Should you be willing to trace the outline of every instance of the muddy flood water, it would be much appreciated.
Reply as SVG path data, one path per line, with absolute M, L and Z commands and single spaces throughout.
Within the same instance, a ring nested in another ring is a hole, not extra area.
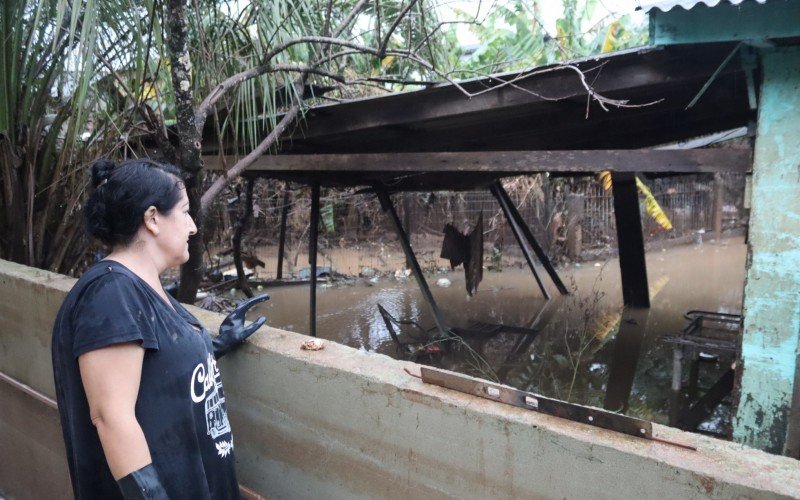
M 449 343 L 444 352 L 421 358 L 420 362 L 492 380 L 528 391 L 576 403 L 602 407 L 664 424 L 669 423 L 674 346 L 658 341 L 662 335 L 678 333 L 686 324 L 683 314 L 691 309 L 740 314 L 745 269 L 746 247 L 741 237 L 647 252 L 647 263 L 652 307 L 648 310 L 623 310 L 618 261 L 614 259 L 570 265 L 557 269 L 572 295 L 560 296 L 550 282 L 551 301 L 545 301 L 527 267 L 506 268 L 501 272 L 485 271 L 477 293 L 469 299 L 465 291 L 463 270 L 426 276 L 433 294 L 450 327 L 466 327 L 475 322 L 510 325 L 531 328 L 536 334 L 501 333 L 489 338 L 472 337 Z M 364 350 L 403 359 L 379 312 L 378 303 L 397 319 L 415 321 L 427 329 L 435 324 L 413 278 L 400 279 L 390 276 L 371 280 L 363 278 L 344 284 L 321 284 L 318 290 L 317 336 Z M 272 299 L 253 314 L 265 314 L 271 326 L 303 333 L 308 333 L 308 286 L 287 286 L 270 289 Z M 716 363 L 704 363 L 700 371 L 700 391 L 711 386 L 730 366 L 733 357 L 720 356 Z M 700 429 L 722 432 L 730 420 L 724 404 Z M 440 278 L 450 279 L 450 287 L 436 286 Z M 403 327 L 400 332 L 413 331 L 415 327 Z M 684 381 L 688 376 L 688 366 L 683 373 Z

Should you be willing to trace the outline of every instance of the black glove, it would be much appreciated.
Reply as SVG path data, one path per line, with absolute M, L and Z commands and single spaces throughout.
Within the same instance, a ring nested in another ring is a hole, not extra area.
M 118 480 L 117 483 L 125 500 L 168 500 L 168 497 L 163 487 L 155 469 L 151 463 L 138 470 L 133 472 Z
M 239 304 L 224 320 L 219 329 L 219 335 L 212 340 L 215 358 L 218 359 L 232 350 L 251 335 L 265 323 L 266 318 L 262 316 L 252 323 L 245 327 L 244 323 L 246 314 L 249 309 L 256 304 L 270 299 L 267 293 L 251 298 Z

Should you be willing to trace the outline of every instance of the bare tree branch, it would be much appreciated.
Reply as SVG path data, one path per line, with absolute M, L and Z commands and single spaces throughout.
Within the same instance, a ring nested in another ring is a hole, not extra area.
M 575 72 L 580 80 L 581 84 L 591 98 L 598 102 L 603 110 L 608 111 L 607 105 L 622 108 L 633 108 L 649 106 L 660 102 L 664 99 L 646 103 L 638 104 L 629 104 L 629 100 L 620 100 L 608 98 L 596 92 L 592 86 L 587 82 L 585 72 L 573 64 L 565 64 L 528 72 L 524 72 L 509 80 L 505 80 L 495 76 L 491 77 L 503 83 L 498 84 L 477 92 L 471 93 L 470 96 L 473 97 L 502 88 L 506 86 L 511 86 L 517 89 L 531 94 L 546 100 L 559 100 L 562 98 L 550 98 L 524 89 L 516 85 L 516 83 L 532 76 L 558 71 L 568 70 Z
M 468 95 L 458 83 L 450 78 L 445 74 L 435 69 L 431 63 L 410 51 L 406 50 L 386 50 L 382 52 L 378 49 L 338 38 L 317 36 L 307 36 L 296 38 L 285 42 L 270 51 L 263 59 L 268 62 L 231 76 L 216 86 L 201 103 L 195 114 L 195 123 L 200 131 L 212 107 L 223 95 L 233 87 L 245 81 L 259 76 L 268 72 L 278 71 L 279 65 L 272 65 L 268 63 L 276 55 L 294 45 L 305 43 L 311 43 L 326 44 L 351 48 L 355 53 L 370 54 L 377 57 L 384 57 L 389 54 L 412 60 L 420 64 L 427 69 L 434 71 L 440 76 L 454 85 L 466 95 Z M 319 64 L 315 63 L 309 66 L 308 72 L 313 73 Z M 331 59 L 330 55 L 327 59 Z
M 385 52 L 391 37 L 394 32 L 410 10 L 417 2 L 417 0 L 409 0 L 409 2 L 398 15 L 393 23 L 383 38 L 379 48 L 379 53 L 382 54 Z
M 474 20 L 472 21 L 446 21 L 440 22 L 429 32 L 426 35 L 412 50 L 417 51 L 424 45 L 428 42 L 431 37 L 435 34 L 444 26 L 454 24 L 459 24 L 480 25 L 480 23 Z
M 387 77 L 371 77 L 352 80 L 346 82 L 352 84 L 360 84 L 363 82 L 368 82 L 385 83 L 403 85 L 416 85 L 428 87 L 441 83 L 437 81 L 415 80 Z
M 265 139 L 254 149 L 250 153 L 240 160 L 223 175 L 217 178 L 201 197 L 201 211 L 205 212 L 208 208 L 213 200 L 225 186 L 227 182 L 237 177 L 272 146 L 274 145 L 290 124 L 294 122 L 300 111 L 301 107 L 301 103 L 294 103 L 289 109 L 280 121 Z
M 245 71 L 236 74 L 224 80 L 216 86 L 212 92 L 205 98 L 198 108 L 196 114 L 196 122 L 199 130 L 202 130 L 205 120 L 218 100 L 229 90 L 233 87 L 245 81 L 262 75 L 267 73 L 282 72 L 295 72 L 316 74 L 330 78 L 335 81 L 342 83 L 346 83 L 344 77 L 330 72 L 319 69 L 314 66 L 295 64 L 279 64 L 271 65 L 267 64 L 253 67 Z
M 354 19 L 363 9 L 369 0 L 359 0 L 359 1 L 348 14 L 345 18 L 335 30 L 331 33 L 331 37 L 335 38 L 340 36 L 342 32 Z

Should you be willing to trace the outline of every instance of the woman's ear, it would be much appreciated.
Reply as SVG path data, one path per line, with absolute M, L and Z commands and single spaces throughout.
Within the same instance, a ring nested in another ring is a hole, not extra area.
M 144 213 L 144 225 L 145 229 L 155 236 L 159 234 L 160 230 L 158 223 L 158 211 L 154 206 L 150 206 Z

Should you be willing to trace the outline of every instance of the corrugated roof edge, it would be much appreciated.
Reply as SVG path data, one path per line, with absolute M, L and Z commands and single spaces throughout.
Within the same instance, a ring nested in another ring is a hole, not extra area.
M 689 10 L 701 3 L 709 7 L 715 7 L 722 2 L 726 2 L 734 5 L 738 5 L 745 1 L 753 1 L 751 0 L 658 0 L 656 1 L 642 1 L 637 9 L 638 10 L 642 10 L 646 13 L 655 8 L 660 10 L 666 12 L 677 6 L 679 6 L 687 10 Z M 757 3 L 762 4 L 766 3 L 766 0 L 755 0 Z

